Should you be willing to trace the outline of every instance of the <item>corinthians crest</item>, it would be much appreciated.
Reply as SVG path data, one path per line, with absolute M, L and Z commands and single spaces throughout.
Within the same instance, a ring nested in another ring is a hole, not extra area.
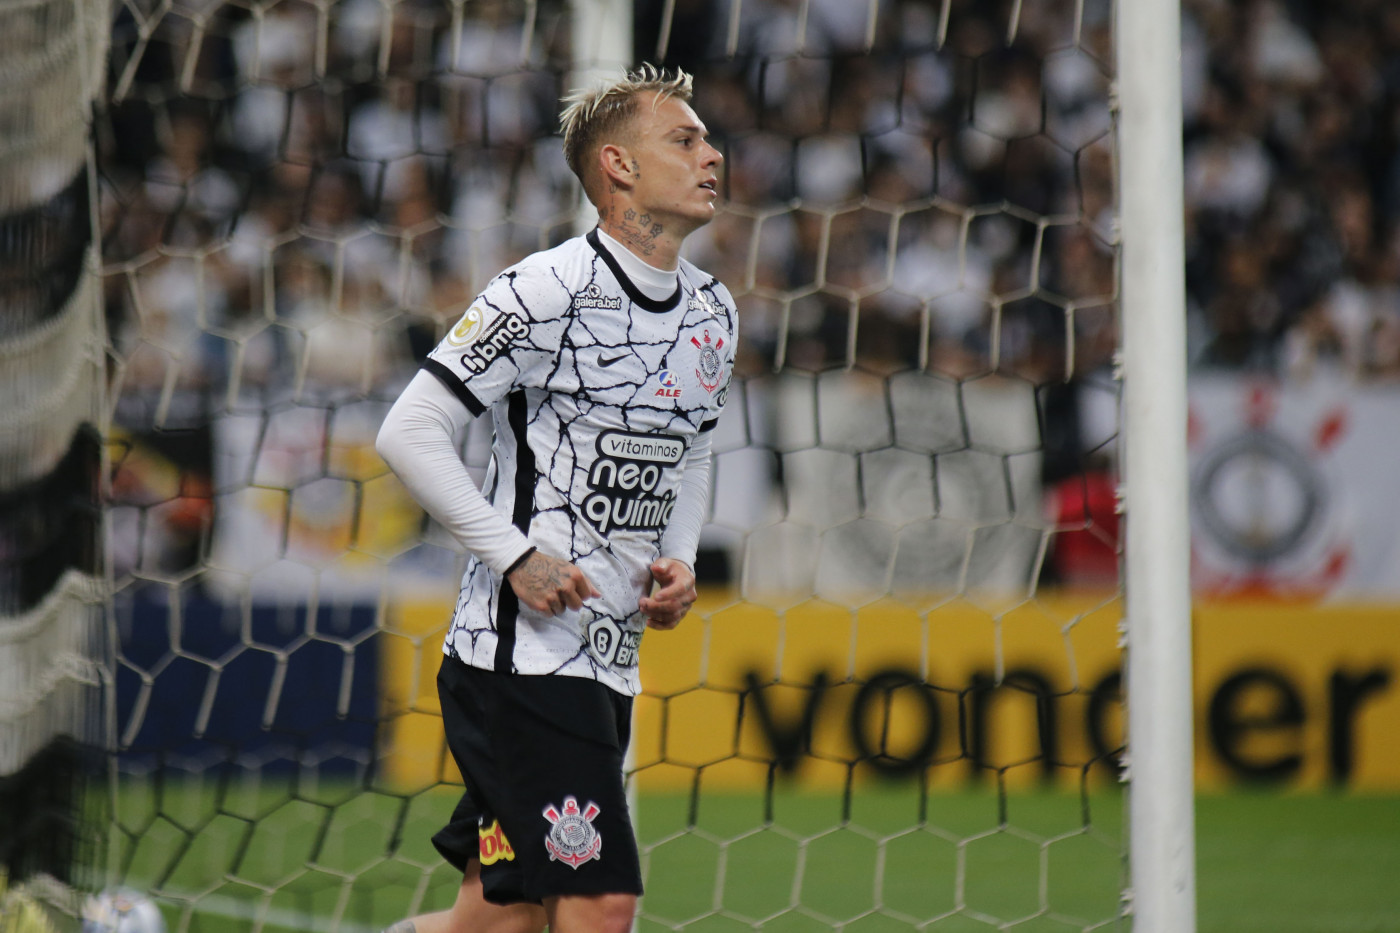
M 703 334 L 703 342 L 695 337 L 691 337 L 691 341 L 699 350 L 699 363 L 696 370 L 696 374 L 701 384 L 708 392 L 713 393 L 719 384 L 722 365 L 719 351 L 725 344 L 722 336 L 713 342 L 708 327 Z
M 575 797 L 566 796 L 563 803 L 562 813 L 551 804 L 542 811 L 544 816 L 552 825 L 544 842 L 551 859 L 563 862 L 575 869 L 589 860 L 601 858 L 601 836 L 591 823 L 602 810 L 591 801 L 581 810 Z

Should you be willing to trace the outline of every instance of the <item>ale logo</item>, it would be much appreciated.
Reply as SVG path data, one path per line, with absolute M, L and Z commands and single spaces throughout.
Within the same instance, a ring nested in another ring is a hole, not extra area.
M 661 370 L 657 377 L 659 388 L 654 392 L 654 397 L 680 398 L 682 390 L 679 385 L 679 379 L 671 370 Z

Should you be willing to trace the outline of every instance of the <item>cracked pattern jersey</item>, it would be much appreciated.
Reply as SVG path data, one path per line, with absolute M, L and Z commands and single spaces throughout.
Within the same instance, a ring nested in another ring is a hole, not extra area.
M 477 417 L 490 410 L 495 431 L 491 461 L 483 485 L 483 495 L 543 552 L 575 562 L 602 595 L 553 617 L 521 606 L 511 586 L 475 558 L 468 565 L 443 652 L 475 667 L 528 674 L 555 674 L 593 678 L 624 694 L 638 693 L 637 652 L 646 623 L 637 602 L 651 586 L 650 565 L 661 553 L 661 538 L 679 492 L 689 449 L 700 433 L 713 428 L 726 398 L 734 358 L 736 314 L 732 296 L 713 278 L 682 259 L 675 294 L 663 300 L 650 300 L 628 278 L 593 232 L 527 258 L 495 278 L 424 363 Z

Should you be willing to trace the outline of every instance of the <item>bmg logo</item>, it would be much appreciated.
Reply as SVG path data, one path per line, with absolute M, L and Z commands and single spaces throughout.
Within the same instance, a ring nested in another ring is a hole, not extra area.
M 529 327 L 521 317 L 513 313 L 503 313 L 488 325 L 472 342 L 468 348 L 461 356 L 461 363 L 473 376 L 483 372 L 514 342 L 528 335 Z

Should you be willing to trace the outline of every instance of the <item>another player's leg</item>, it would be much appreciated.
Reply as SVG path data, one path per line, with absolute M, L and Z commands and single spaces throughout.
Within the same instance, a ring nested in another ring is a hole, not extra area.
M 387 928 L 383 933 L 541 933 L 546 924 L 546 910 L 538 905 L 525 903 L 506 905 L 494 904 L 485 900 L 480 879 L 480 862 L 472 861 L 467 865 L 463 881 L 454 904 L 450 909 L 423 915 L 401 921 Z

